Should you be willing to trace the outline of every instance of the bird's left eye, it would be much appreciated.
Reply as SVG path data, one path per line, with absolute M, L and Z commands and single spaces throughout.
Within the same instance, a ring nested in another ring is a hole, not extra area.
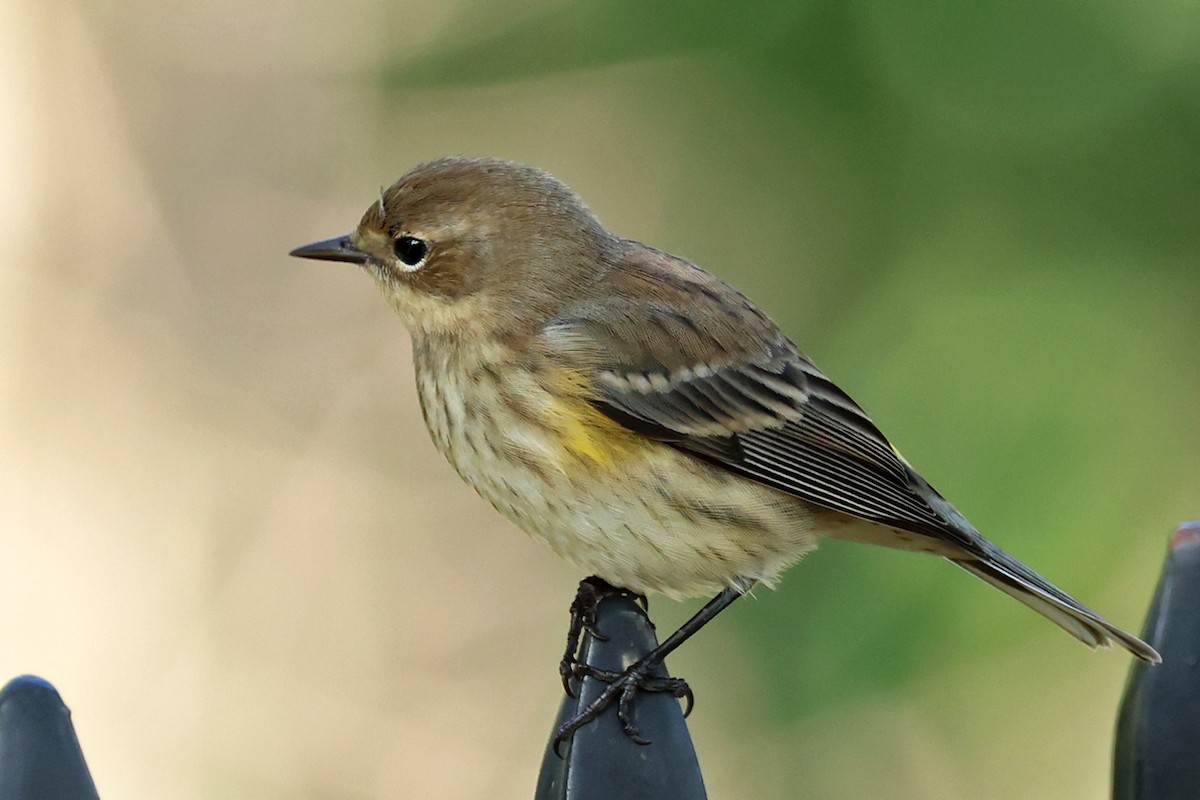
M 393 248 L 398 259 L 407 266 L 414 267 L 420 264 L 426 257 L 428 250 L 427 243 L 418 238 L 406 235 L 399 237 L 394 241 Z

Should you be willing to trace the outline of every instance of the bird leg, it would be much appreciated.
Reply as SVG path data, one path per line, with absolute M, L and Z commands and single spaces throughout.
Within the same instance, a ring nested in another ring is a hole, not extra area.
M 592 669 L 579 661 L 579 646 L 582 633 L 586 631 L 592 637 L 603 642 L 608 639 L 595 628 L 597 611 L 600 601 L 609 596 L 627 596 L 633 598 L 648 612 L 648 601 L 645 596 L 613 586 L 599 577 L 591 576 L 581 581 L 577 589 L 577 594 L 570 607 L 571 620 L 567 638 L 567 645 L 558 669 L 566 695 L 575 698 L 570 682 L 572 678 L 582 679 Z
M 699 611 L 653 650 L 621 673 L 599 670 L 572 658 L 572 673 L 593 678 L 608 683 L 601 694 L 577 715 L 560 726 L 555 735 L 553 746 L 557 755 L 561 744 L 569 739 L 584 725 L 596 719 L 615 699 L 618 703 L 618 716 L 625 734 L 637 744 L 649 744 L 632 721 L 632 704 L 638 690 L 669 692 L 675 697 L 686 700 L 685 716 L 692 710 L 693 698 L 691 690 L 683 679 L 657 676 L 652 675 L 667 656 L 748 590 L 748 586 L 727 588 L 711 600 Z M 592 610 L 592 625 L 595 621 L 595 606 Z M 580 631 L 588 626 L 581 622 Z

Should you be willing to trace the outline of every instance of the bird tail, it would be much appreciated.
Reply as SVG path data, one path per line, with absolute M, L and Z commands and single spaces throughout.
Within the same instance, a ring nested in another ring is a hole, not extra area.
M 1115 641 L 1141 660 L 1151 663 L 1161 663 L 1161 656 L 1151 647 L 1137 637 L 1115 626 L 991 543 L 979 540 L 979 551 L 966 558 L 947 558 L 953 563 L 1023 603 L 1049 619 L 1092 648 L 1109 646 Z

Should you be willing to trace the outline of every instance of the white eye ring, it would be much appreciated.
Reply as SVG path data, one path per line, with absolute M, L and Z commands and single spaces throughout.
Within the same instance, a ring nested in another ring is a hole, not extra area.
M 422 239 L 409 235 L 402 235 L 393 240 L 393 250 L 402 268 L 406 271 L 417 271 L 425 265 L 429 249 L 427 243 Z

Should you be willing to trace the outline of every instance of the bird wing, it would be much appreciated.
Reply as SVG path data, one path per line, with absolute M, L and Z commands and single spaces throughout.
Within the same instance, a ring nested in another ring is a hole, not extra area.
M 765 315 L 736 290 L 685 261 L 639 245 L 638 257 L 609 272 L 603 293 L 560 314 L 543 333 L 553 352 L 567 353 L 570 365 L 587 365 L 594 406 L 622 426 L 735 473 L 829 509 L 883 525 L 954 542 L 972 551 L 976 535 L 968 522 L 904 461 L 861 408 L 791 343 Z
M 1151 647 L 1107 621 L 980 536 L 971 524 L 905 462 L 860 407 L 790 342 L 762 311 L 731 287 L 685 260 L 627 241 L 626 250 L 587 296 L 565 309 L 541 331 L 546 354 L 562 368 L 581 375 L 595 407 L 622 426 L 726 470 L 829 509 L 953 545 L 948 551 L 938 548 L 949 560 L 1030 606 L 1094 648 L 1117 641 L 1144 661 L 1162 660 Z

